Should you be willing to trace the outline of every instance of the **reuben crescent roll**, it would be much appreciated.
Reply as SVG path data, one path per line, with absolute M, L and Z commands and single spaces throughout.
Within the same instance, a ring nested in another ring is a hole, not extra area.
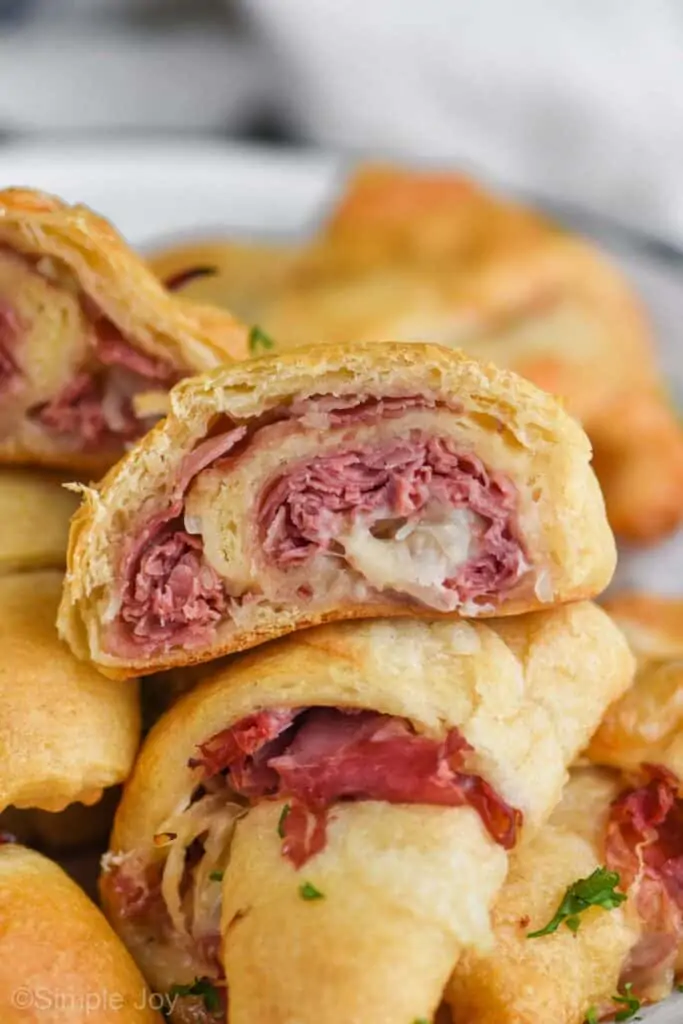
M 604 606 L 626 635 L 639 661 L 662 661 L 683 658 L 683 599 L 657 595 L 639 591 L 622 591 L 604 601 Z
M 281 347 L 326 341 L 429 340 L 452 346 L 511 369 L 567 400 L 569 410 L 582 420 L 596 449 L 596 470 L 603 486 L 609 517 L 616 531 L 635 541 L 655 540 L 683 520 L 683 430 L 660 377 L 650 330 L 628 281 L 595 247 L 535 213 L 494 194 L 462 175 L 368 166 L 352 177 L 338 206 L 319 235 L 294 264 L 285 285 L 261 315 L 260 322 Z
M 683 806 L 667 772 L 651 768 L 630 784 L 616 773 L 587 767 L 576 771 L 549 823 L 511 855 L 509 874 L 492 914 L 495 948 L 483 953 L 468 949 L 460 959 L 445 995 L 459 1024 L 534 1024 L 538 1021 L 577 1024 L 637 1009 L 640 1001 L 656 1002 L 670 994 L 676 973 L 683 965 L 683 899 L 679 882 L 683 872 Z M 573 907 L 565 900 L 574 896 Z
M 618 595 L 606 604 L 611 615 L 625 633 L 640 664 L 633 685 L 624 696 L 611 707 L 593 738 L 587 752 L 589 759 L 597 764 L 607 765 L 628 773 L 637 770 L 643 762 L 663 766 L 683 781 L 683 600 L 633 593 Z
M 163 1017 L 152 1007 L 161 1001 L 152 996 L 132 959 L 101 913 L 74 882 L 52 861 L 21 846 L 0 842 L 0 1018 L 4 1024 L 163 1024 Z
M 312 349 L 255 360 L 182 383 L 171 392 L 171 414 L 117 465 L 97 489 L 88 490 L 72 525 L 68 573 L 59 625 L 74 651 L 113 676 L 127 676 L 207 660 L 325 620 L 379 616 L 510 615 L 598 593 L 610 580 L 616 556 L 585 434 L 552 398 L 517 377 L 441 347 L 387 343 Z
M 90 804 L 99 800 L 104 789 L 124 781 L 132 766 L 140 736 L 139 686 L 133 681 L 126 685 L 114 684 L 89 665 L 78 661 L 57 637 L 54 624 L 63 579 L 60 573 L 47 571 L 0 577 L 0 763 L 0 811 L 8 806 L 58 811 L 75 801 Z
M 63 487 L 63 478 L 56 474 L 40 471 L 9 469 L 0 469 L 0 575 L 12 572 L 65 567 L 69 522 L 79 503 L 78 498 Z
M 634 683 L 609 709 L 585 752 L 589 760 L 621 772 L 587 768 L 576 773 L 548 827 L 511 857 L 511 872 L 494 912 L 495 950 L 491 955 L 468 954 L 459 963 L 448 994 L 457 1020 L 465 1024 L 524 1024 L 547 1019 L 560 1024 L 581 1024 L 592 1006 L 596 1019 L 624 1008 L 611 997 L 624 993 L 628 983 L 637 999 L 655 1001 L 669 995 L 676 972 L 683 970 L 683 802 L 680 798 L 683 768 L 683 638 L 681 601 L 635 593 L 618 595 L 607 603 L 612 615 L 629 639 L 640 663 Z M 551 919 L 567 888 L 602 865 L 619 875 L 619 890 L 629 895 L 628 905 L 608 913 L 596 908 L 583 916 L 577 933 L 565 927 L 550 935 L 529 941 L 527 935 Z
M 182 699 L 157 724 L 146 741 L 118 811 L 102 883 L 106 911 L 153 986 L 163 992 L 203 977 L 219 988 L 227 978 L 230 1024 L 365 1024 L 368 1020 L 392 1024 L 432 1019 L 453 966 L 464 949 L 490 947 L 489 910 L 506 874 L 507 856 L 524 828 L 537 830 L 559 800 L 568 765 L 582 747 L 608 705 L 630 682 L 634 662 L 623 638 L 602 610 L 584 601 L 550 611 L 489 622 L 388 620 L 330 625 L 293 635 L 227 663 Z
M 68 206 L 56 198 L 28 190 L 12 189 L 0 192 L 0 461 L 31 463 L 97 473 L 112 465 L 131 441 L 142 435 L 163 406 L 163 394 L 181 377 L 217 366 L 229 357 L 246 355 L 247 331 L 226 312 L 194 305 L 167 292 L 142 260 L 132 252 L 110 224 L 83 206 Z

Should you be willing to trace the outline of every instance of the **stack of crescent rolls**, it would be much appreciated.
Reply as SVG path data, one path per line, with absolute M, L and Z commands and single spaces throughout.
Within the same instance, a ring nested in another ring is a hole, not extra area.
M 433 338 L 385 341 L 364 332 L 332 342 L 246 325 L 189 292 L 209 279 L 197 258 L 157 266 L 163 285 L 107 223 L 87 210 L 24 189 L 0 193 L 0 558 L 0 735 L 5 756 L 0 770 L 1 1020 L 15 1022 L 227 1024 L 582 1024 L 625 1013 L 669 995 L 683 957 L 683 803 L 679 801 L 678 682 L 683 633 L 676 604 L 634 594 L 597 606 L 616 566 L 616 547 L 586 432 L 557 398 L 530 381 Z M 548 227 L 462 184 L 369 176 L 354 184 L 326 233 L 302 251 L 269 250 L 261 283 L 256 247 L 226 261 L 241 311 L 280 309 L 272 324 L 322 311 L 324 288 L 378 288 L 379 263 L 398 304 L 408 300 L 387 269 L 398 258 L 400 282 L 437 281 L 443 318 L 464 298 L 476 305 L 480 281 L 452 291 L 462 229 L 442 213 L 462 202 L 484 248 L 493 218 L 498 242 L 524 237 L 530 278 L 541 273 L 558 307 L 540 331 L 579 320 L 583 302 L 614 311 L 626 288 L 581 242 L 548 248 Z M 54 859 L 84 883 L 79 856 L 98 849 L 103 853 L 95 905 Z M 600 421 L 598 398 L 581 413 L 590 432 Z M 669 497 L 661 499 L 661 530 L 676 520 Z M 496 277 L 496 323 L 502 322 L 502 277 Z M 625 376 L 615 405 L 638 388 Z M 656 387 L 640 378 L 652 406 Z

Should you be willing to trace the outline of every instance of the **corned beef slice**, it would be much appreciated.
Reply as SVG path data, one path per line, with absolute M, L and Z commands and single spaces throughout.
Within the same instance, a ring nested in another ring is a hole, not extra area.
M 683 801 L 678 797 L 679 781 L 675 775 L 661 766 L 644 765 L 645 784 L 625 791 L 614 802 L 610 810 L 605 847 L 607 868 L 619 873 L 623 890 L 637 883 L 637 909 L 645 925 L 643 938 L 632 952 L 623 972 L 623 980 L 632 982 L 637 991 L 645 991 L 650 981 L 663 971 L 672 968 L 683 936 Z
M 128 343 L 117 328 L 109 321 L 104 318 L 97 320 L 94 347 L 98 360 L 106 366 L 117 366 L 135 374 L 146 381 L 157 381 L 169 386 L 179 379 L 179 374 L 174 368 L 162 360 L 148 355 Z
M 277 569 L 284 570 L 330 548 L 339 554 L 335 539 L 341 529 L 361 519 L 371 529 L 393 519 L 416 524 L 427 509 L 466 509 L 473 514 L 476 550 L 443 585 L 464 601 L 491 600 L 512 587 L 527 567 L 516 525 L 516 491 L 510 482 L 499 474 L 490 473 L 476 456 L 457 452 L 450 440 L 413 431 L 409 437 L 374 446 L 363 445 L 312 458 L 296 465 L 269 485 L 256 510 L 263 549 Z M 182 522 L 183 498 L 193 479 L 203 470 L 221 461 L 240 443 L 248 444 L 247 427 L 243 426 L 204 440 L 184 461 L 168 512 L 146 523 L 122 560 L 122 622 L 135 626 L 128 636 L 121 627 L 111 632 L 111 643 L 123 654 L 151 652 L 161 645 L 206 642 L 224 604 L 220 599 L 218 577 L 210 569 L 194 591 L 189 587 L 188 570 L 200 574 L 207 566 L 201 556 L 200 540 L 193 538 L 192 558 L 186 557 L 189 541 Z M 320 426 L 320 416 L 330 425 L 383 416 L 399 416 L 404 410 L 431 404 L 420 397 L 380 399 L 341 399 L 325 396 L 295 403 L 268 416 L 268 424 L 290 418 Z M 185 539 L 171 548 L 169 533 L 172 521 Z M 153 547 L 163 546 L 163 557 L 154 558 Z M 154 567 L 154 581 L 143 578 Z M 182 562 L 183 574 L 172 571 Z
M 182 505 L 185 492 L 196 475 L 231 450 L 247 433 L 243 427 L 203 441 L 184 461 L 176 485 L 173 502 L 168 511 L 152 518 L 125 548 L 121 571 L 125 581 L 120 620 L 127 631 L 118 628 L 111 638 L 116 648 L 136 654 L 154 650 L 167 643 L 197 645 L 208 639 L 213 628 L 227 610 L 224 588 L 217 574 L 203 559 L 201 539 L 185 532 L 182 522 Z
M 226 609 L 226 601 L 221 582 L 214 570 L 202 560 L 202 544 L 198 538 L 170 525 L 141 556 L 137 573 L 122 612 L 122 619 L 131 626 L 134 635 L 160 644 L 171 640 L 190 644 L 204 639 L 209 628 L 221 618 Z
M 191 767 L 200 768 L 207 779 L 225 770 L 230 788 L 251 803 L 273 796 L 289 798 L 292 802 L 282 822 L 283 851 L 298 867 L 324 846 L 328 810 L 339 800 L 381 800 L 391 803 L 416 804 L 451 807 L 469 805 L 477 811 L 492 838 L 507 849 L 514 847 L 523 815 L 505 803 L 480 776 L 463 771 L 471 747 L 457 729 L 450 729 L 444 741 L 416 734 L 407 720 L 374 712 L 323 708 L 298 710 L 272 710 L 255 713 L 201 745 L 198 757 L 189 762 Z
M 369 521 L 387 519 L 387 514 L 402 519 L 416 518 L 430 501 L 451 508 L 467 508 L 487 522 L 480 540 L 480 556 L 467 562 L 457 576 L 444 582 L 448 587 L 462 592 L 462 598 L 471 600 L 498 593 L 519 576 L 521 545 L 514 533 L 515 493 L 509 482 L 487 472 L 476 456 L 458 454 L 449 439 L 417 437 L 410 440 L 400 440 L 375 448 L 367 446 L 315 458 L 279 478 L 268 491 L 258 516 L 262 525 L 264 548 L 281 568 L 332 546 L 346 516 L 367 514 Z
M 82 370 L 51 400 L 32 409 L 30 414 L 48 430 L 78 440 L 82 449 L 87 450 L 106 444 L 118 444 L 138 438 L 145 432 L 145 425 L 134 415 L 132 401 L 133 395 L 152 386 L 168 387 L 177 381 L 178 375 L 169 365 L 134 348 L 111 322 L 100 316 L 94 324 L 93 349 L 100 368 Z
M 103 403 L 102 382 L 87 372 L 81 372 L 50 401 L 33 409 L 31 415 L 52 432 L 77 438 L 84 450 L 95 448 L 112 438 L 112 432 L 105 418 Z M 133 415 L 128 403 L 121 405 L 119 411 L 122 427 L 118 433 L 121 438 L 134 438 L 140 431 L 140 425 Z

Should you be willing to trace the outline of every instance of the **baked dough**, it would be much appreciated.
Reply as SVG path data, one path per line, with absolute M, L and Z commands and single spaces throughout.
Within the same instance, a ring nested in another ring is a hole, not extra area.
M 0 192 L 0 462 L 38 463 L 74 471 L 99 473 L 113 464 L 129 442 L 149 425 L 150 394 L 157 413 L 169 386 L 180 377 L 217 366 L 228 358 L 247 355 L 247 330 L 226 312 L 200 306 L 168 293 L 109 223 L 82 206 L 69 206 L 54 197 L 28 190 L 11 189 Z
M 4 1024 L 139 1024 L 162 1024 L 162 1016 L 153 1009 L 154 1001 L 133 961 L 100 912 L 61 868 L 41 855 L 17 845 L 0 845 L 0 901 L 2 920 L 0 931 L 0 1018 Z
M 63 487 L 63 477 L 47 472 L 0 468 L 0 575 L 12 572 L 50 568 L 63 569 L 66 563 L 66 553 L 70 518 L 79 506 L 78 497 Z
M 490 945 L 488 910 L 504 878 L 507 856 L 473 806 L 450 807 L 372 798 L 333 803 L 324 846 L 298 869 L 283 854 L 282 825 L 288 790 L 239 806 L 227 780 L 221 789 L 220 760 L 207 769 L 209 750 L 231 749 L 225 732 L 254 721 L 240 736 L 259 735 L 261 718 L 306 714 L 302 709 L 334 709 L 353 728 L 369 714 L 409 723 L 422 742 L 441 741 L 455 729 L 471 746 L 466 770 L 485 780 L 508 806 L 522 811 L 524 833 L 539 829 L 559 800 L 567 769 L 609 703 L 628 685 L 634 665 L 627 644 L 605 614 L 595 606 L 581 601 L 555 610 L 506 620 L 437 622 L 380 620 L 332 625 L 293 635 L 226 663 L 177 703 L 157 724 L 145 743 L 118 811 L 101 889 L 107 913 L 153 986 L 163 992 L 198 975 L 227 976 L 231 1024 L 392 1022 L 432 1019 L 451 969 L 464 948 Z M 300 887 L 309 883 L 325 897 L 303 900 Z M 339 764 L 343 750 L 329 753 L 329 764 Z M 304 764 L 316 761 L 310 746 Z M 401 772 L 386 770 L 394 783 Z
M 123 781 L 131 770 L 140 736 L 138 683 L 118 685 L 104 678 L 93 667 L 78 662 L 58 639 L 53 625 L 62 584 L 62 573 L 46 571 L 0 577 L 0 727 L 0 810 L 13 806 L 58 811 L 73 802 L 95 803 L 107 788 Z
M 259 324 L 265 309 L 283 285 L 298 256 L 298 248 L 293 245 L 226 240 L 201 242 L 170 247 L 149 254 L 148 261 L 152 269 L 166 287 L 176 288 L 183 298 L 199 303 L 213 305 L 234 312 L 244 323 Z M 211 273 L 198 273 L 205 269 Z
M 624 593 L 606 603 L 611 615 L 624 631 L 639 661 L 639 669 L 633 685 L 625 695 L 610 708 L 590 744 L 586 754 L 593 763 L 613 766 L 626 772 L 635 772 L 642 763 L 663 765 L 683 780 L 683 601 L 641 593 Z
M 683 599 L 636 591 L 622 591 L 604 600 L 603 605 L 625 634 L 640 661 L 661 661 L 683 658 Z
M 552 935 L 530 939 L 527 934 L 543 927 L 552 919 L 568 887 L 604 865 L 604 839 L 609 806 L 623 785 L 618 776 L 591 768 L 574 772 L 564 797 L 547 825 L 510 856 L 510 872 L 492 914 L 496 948 L 483 954 L 468 950 L 459 961 L 446 993 L 457 1024 L 536 1024 L 541 1021 L 556 1024 L 583 1024 L 591 1006 L 599 1017 L 619 988 L 622 967 L 641 936 L 641 925 L 633 897 L 609 912 L 599 908 L 582 913 L 580 927 L 575 933 L 563 925 Z
M 368 166 L 352 177 L 336 210 L 288 274 L 287 283 L 262 315 L 262 324 L 280 347 L 327 341 L 427 340 L 465 349 L 473 355 L 514 370 L 566 400 L 569 409 L 582 420 L 596 448 L 596 470 L 604 490 L 610 519 L 616 531 L 632 541 L 655 541 L 683 519 L 683 431 L 657 371 L 649 329 L 638 302 L 622 275 L 591 245 L 528 210 L 500 198 L 460 175 Z
M 514 614 L 599 593 L 614 572 L 615 550 L 584 432 L 552 398 L 517 377 L 441 347 L 387 343 L 310 349 L 258 359 L 179 384 L 171 394 L 172 412 L 96 488 L 88 489 L 72 525 L 66 585 L 59 618 L 60 632 L 80 658 L 91 658 L 107 675 L 126 676 L 207 660 L 325 620 L 359 617 Z

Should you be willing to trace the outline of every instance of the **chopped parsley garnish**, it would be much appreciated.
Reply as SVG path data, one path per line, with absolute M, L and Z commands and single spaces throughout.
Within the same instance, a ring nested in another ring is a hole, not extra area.
M 598 1024 L 597 1009 L 592 1005 L 588 1010 L 586 1014 L 585 1020 L 586 1024 Z
M 615 1015 L 614 1020 L 618 1022 L 628 1021 L 633 1018 L 641 1007 L 641 1001 L 632 994 L 632 983 L 626 983 L 623 994 L 618 993 L 612 997 L 613 1002 L 624 1007 L 624 1009 L 618 1011 Z
M 285 824 L 291 809 L 290 803 L 286 803 L 283 808 L 278 821 L 277 831 L 278 835 L 281 839 L 285 838 Z
M 680 984 L 676 985 L 676 991 L 681 992 L 683 992 L 683 984 Z
M 413 1021 L 413 1024 L 429 1024 L 429 1021 L 425 1018 L 420 1018 Z
M 209 880 L 217 882 L 222 882 L 224 877 L 224 871 L 212 871 L 209 875 Z
M 249 351 L 252 355 L 256 355 L 260 349 L 267 351 L 275 348 L 275 342 L 264 330 L 257 325 L 253 325 L 250 330 L 248 338 L 248 343 Z
M 299 888 L 299 895 L 305 900 L 312 901 L 324 898 L 324 894 L 320 891 L 310 882 L 304 882 Z
M 578 930 L 581 922 L 579 916 L 584 911 L 596 905 L 606 910 L 611 910 L 621 905 L 627 898 L 625 894 L 616 891 L 615 887 L 619 884 L 620 878 L 618 873 L 609 871 L 603 867 L 598 867 L 588 878 L 580 879 L 569 886 L 553 918 L 544 928 L 528 934 L 527 938 L 534 938 L 552 934 L 564 923 L 573 933 Z
M 197 996 L 202 998 L 206 1010 L 211 1013 L 216 1013 L 220 1012 L 222 1008 L 220 994 L 209 978 L 196 978 L 194 982 L 188 985 L 180 985 L 176 984 L 172 985 L 169 991 L 169 996 L 172 998 L 176 997 Z

